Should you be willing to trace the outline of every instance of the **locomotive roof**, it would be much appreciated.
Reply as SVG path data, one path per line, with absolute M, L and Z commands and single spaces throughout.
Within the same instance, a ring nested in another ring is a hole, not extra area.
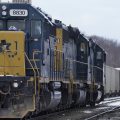
M 53 25 L 53 23 L 50 19 L 48 15 L 47 17 L 47 13 L 46 15 L 40 8 L 37 8 L 31 5 L 32 4 L 18 3 L 0 3 L 0 10 L 2 13 L 2 7 L 5 6 L 8 8 L 6 10 L 9 14 L 6 15 L 8 16 L 1 16 L 1 13 L 0 16 L 3 20 L 4 19 L 8 17 L 11 19 L 11 18 L 16 17 L 16 16 L 11 16 L 10 15 L 10 11 L 11 9 L 18 10 L 16 9 L 27 10 L 28 12 L 28 16 L 24 16 L 25 19 L 27 19 L 29 15 L 29 19 L 34 19 L 32 18 L 37 19 L 45 19 L 51 24 L 49 25 Z M 17 16 L 17 17 L 23 18 L 23 16 Z M 30 13 L 32 14 L 29 14 Z

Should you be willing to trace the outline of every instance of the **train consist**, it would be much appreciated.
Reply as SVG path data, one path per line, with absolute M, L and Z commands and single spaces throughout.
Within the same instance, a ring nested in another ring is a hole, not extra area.
M 35 8 L 29 4 L 25 4 L 1 3 L 0 6 L 0 118 L 22 118 L 27 115 L 31 115 L 38 114 L 45 111 L 53 111 L 59 109 L 65 109 L 70 107 L 79 106 L 84 106 L 87 104 L 93 106 L 98 103 L 104 99 L 104 76 L 105 78 L 104 70 L 104 66 L 106 59 L 106 55 L 104 50 L 99 46 L 91 39 L 86 38 L 78 29 L 71 26 L 64 25 L 61 21 L 57 20 L 53 20 L 45 13 L 39 8 Z

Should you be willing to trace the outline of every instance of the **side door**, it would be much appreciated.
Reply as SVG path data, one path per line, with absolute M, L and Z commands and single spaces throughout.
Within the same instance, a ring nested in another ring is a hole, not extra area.
M 41 20 L 31 20 L 31 27 L 30 25 L 31 30 L 29 43 L 28 50 L 28 56 L 31 62 L 35 69 L 38 69 L 40 73 L 41 64 L 41 60 L 40 57 L 41 59 L 42 44 L 42 24 Z M 33 75 L 33 71 L 30 65 L 28 65 L 29 67 L 27 68 L 29 72 L 28 73 L 29 75 Z M 36 66 L 34 66 L 34 61 L 36 64 Z

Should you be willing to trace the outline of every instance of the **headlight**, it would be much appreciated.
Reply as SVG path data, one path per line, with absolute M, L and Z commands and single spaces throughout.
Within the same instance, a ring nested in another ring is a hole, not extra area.
M 14 82 L 13 85 L 14 88 L 18 88 L 19 84 L 16 82 Z
M 7 8 L 4 4 L 2 7 L 2 10 L 6 10 Z
M 2 13 L 3 16 L 6 16 L 7 14 L 6 10 L 5 12 L 4 10 Z

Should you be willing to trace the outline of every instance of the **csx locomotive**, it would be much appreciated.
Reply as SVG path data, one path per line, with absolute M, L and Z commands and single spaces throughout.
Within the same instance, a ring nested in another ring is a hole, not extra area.
M 84 106 L 87 104 L 93 106 L 104 99 L 104 88 L 103 84 L 104 76 L 105 53 L 106 52 L 91 39 L 84 36 L 77 28 L 70 26 L 64 25 L 61 21 L 57 20 L 53 20 L 45 13 L 39 8 L 35 8 L 29 4 L 25 4 L 1 3 L 0 6 L 0 118 L 22 118 L 27 115 L 31 115 L 38 114 L 45 111 L 54 111 L 58 109 L 65 109 L 70 107 L 79 106 Z

